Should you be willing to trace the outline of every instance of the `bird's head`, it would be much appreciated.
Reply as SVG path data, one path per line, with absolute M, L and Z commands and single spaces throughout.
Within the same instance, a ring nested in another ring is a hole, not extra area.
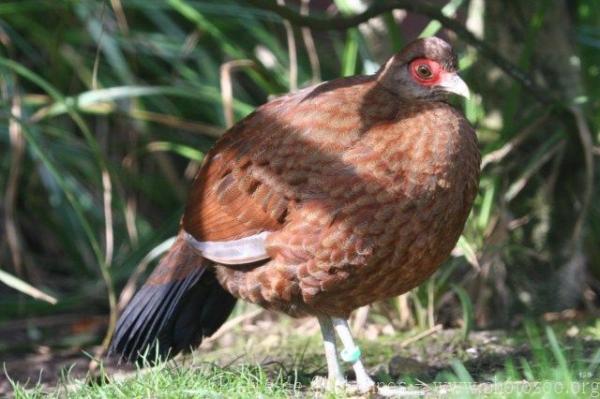
M 444 99 L 451 93 L 469 98 L 469 92 L 468 85 L 457 75 L 457 60 L 450 45 L 443 40 L 436 37 L 430 37 L 413 41 L 399 53 L 392 57 L 378 72 L 377 79 L 382 85 L 406 100 L 420 100 L 431 101 Z

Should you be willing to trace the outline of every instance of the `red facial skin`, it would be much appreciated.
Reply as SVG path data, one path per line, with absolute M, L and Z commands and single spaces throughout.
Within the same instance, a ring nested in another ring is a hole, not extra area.
M 422 85 L 427 86 L 432 86 L 439 83 L 441 79 L 443 74 L 447 73 L 438 62 L 429 59 L 423 58 L 419 58 L 412 61 L 409 66 L 409 70 L 411 75 L 416 82 Z M 418 72 L 418 68 L 422 65 L 427 66 L 431 72 L 431 76 L 427 77 L 421 76 Z

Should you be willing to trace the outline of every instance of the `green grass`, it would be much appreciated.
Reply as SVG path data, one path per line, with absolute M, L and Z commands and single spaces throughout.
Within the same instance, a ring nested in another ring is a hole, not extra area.
M 564 397 L 576 397 L 600 395 L 600 343 L 594 335 L 594 327 L 581 326 L 583 332 L 577 338 L 559 339 L 566 327 L 540 327 L 528 322 L 525 328 L 517 331 L 509 337 L 500 334 L 491 340 L 496 344 L 485 343 L 493 334 L 482 340 L 475 337 L 464 341 L 459 330 L 429 337 L 413 344 L 407 353 L 397 346 L 406 336 L 383 337 L 374 341 L 360 340 L 366 356 L 364 361 L 382 388 L 397 387 L 410 392 L 419 392 L 429 395 L 448 395 L 452 397 L 516 397 L 521 398 Z M 25 387 L 17 383 L 13 386 L 16 398 L 60 397 L 79 398 L 103 397 L 108 398 L 152 397 L 171 398 L 187 397 L 244 398 L 251 397 L 280 398 L 312 396 L 316 392 L 309 387 L 313 377 L 324 373 L 320 342 L 316 336 L 304 337 L 293 335 L 272 351 L 259 343 L 251 351 L 241 349 L 246 345 L 242 337 L 235 346 L 205 353 L 198 351 L 189 356 L 129 373 L 102 372 L 92 381 L 70 379 L 68 369 L 56 388 Z M 406 368 L 400 374 L 382 366 L 399 352 L 405 364 L 410 361 L 404 356 L 417 357 L 429 363 L 426 367 Z M 328 392 L 325 397 L 347 397 L 343 392 Z M 475 348 L 481 352 L 477 358 L 473 358 L 469 348 Z M 424 358 L 418 354 L 428 352 L 431 359 Z
M 64 385 L 51 392 L 45 392 L 41 389 L 34 389 L 30 391 L 19 388 L 15 389 L 15 398 L 61 397 L 78 398 L 130 398 L 141 397 L 182 398 L 190 397 L 239 398 L 259 397 L 272 398 L 286 398 L 295 395 L 295 389 L 293 384 L 284 384 L 281 379 L 269 379 L 262 371 L 260 367 L 236 367 L 224 368 L 208 365 L 201 365 L 182 367 L 177 367 L 162 365 L 154 368 L 137 372 L 126 380 L 100 384 L 96 383 L 88 384 L 81 382 L 65 380 Z

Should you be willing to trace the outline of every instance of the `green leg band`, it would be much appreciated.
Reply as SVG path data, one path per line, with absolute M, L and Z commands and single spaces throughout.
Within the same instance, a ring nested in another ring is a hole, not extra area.
M 343 361 L 350 363 L 354 363 L 358 361 L 360 359 L 361 355 L 361 351 L 359 347 L 355 345 L 355 347 L 349 349 L 345 348 L 341 351 L 340 356 Z

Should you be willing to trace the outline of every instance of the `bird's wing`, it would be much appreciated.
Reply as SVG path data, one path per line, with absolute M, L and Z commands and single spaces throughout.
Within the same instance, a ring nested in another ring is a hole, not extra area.
M 195 179 L 181 225 L 188 235 L 188 240 L 209 259 L 225 264 L 244 264 L 268 258 L 265 241 L 269 235 L 282 229 L 294 208 L 304 201 L 318 199 L 326 190 L 318 189 L 325 181 L 320 174 L 322 170 L 340 171 L 346 167 L 339 159 L 339 155 L 359 138 L 359 133 L 355 127 L 360 125 L 358 112 L 345 104 L 353 104 L 365 81 L 359 79 L 355 82 L 344 80 L 342 89 L 349 95 L 342 95 L 335 84 L 329 83 L 272 101 L 259 109 L 229 130 L 207 155 L 205 163 Z M 342 121 L 342 125 L 335 125 L 336 120 Z
M 182 223 L 188 240 L 193 246 L 200 250 L 205 257 L 219 263 L 228 264 L 241 264 L 266 259 L 264 241 L 269 233 L 280 229 L 284 221 L 290 202 L 276 176 L 267 163 L 261 164 L 256 155 L 257 150 L 247 146 L 246 140 L 252 140 L 252 129 L 258 129 L 262 127 L 259 114 L 254 114 L 242 123 L 246 128 L 236 126 L 210 151 L 202 168 L 194 181 Z
M 197 239 L 203 241 L 223 241 L 236 240 L 266 231 L 275 231 L 281 228 L 293 193 L 285 191 L 287 187 L 283 176 L 284 172 L 272 162 L 286 150 L 281 144 L 282 128 L 276 125 L 275 119 L 262 107 L 229 130 L 207 155 L 206 160 L 194 181 L 183 220 L 183 225 L 186 231 Z

